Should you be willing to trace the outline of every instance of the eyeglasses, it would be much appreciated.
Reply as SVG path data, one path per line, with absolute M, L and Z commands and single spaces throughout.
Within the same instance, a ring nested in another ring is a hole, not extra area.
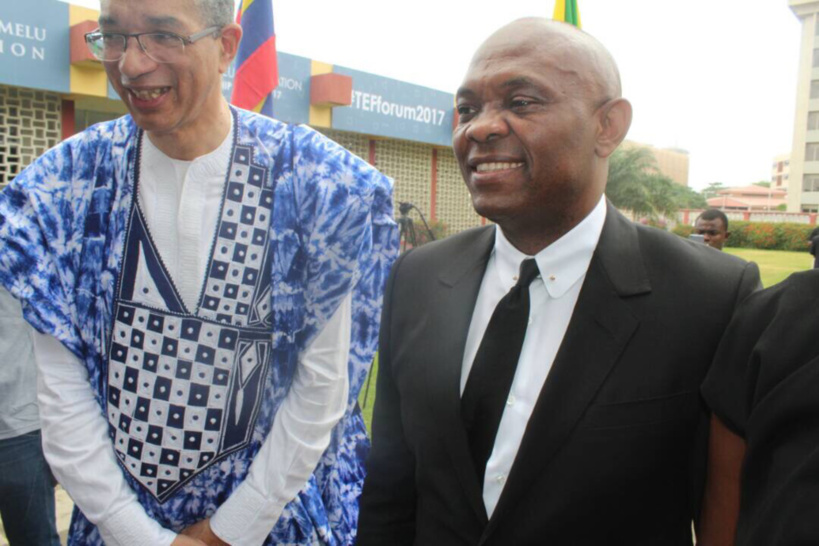
M 184 57 L 186 45 L 190 45 L 203 38 L 216 35 L 222 28 L 217 26 L 213 26 L 188 36 L 184 36 L 169 32 L 157 32 L 135 33 L 130 34 L 101 32 L 98 30 L 85 34 L 85 40 L 93 56 L 101 61 L 108 62 L 118 61 L 124 57 L 127 47 L 129 38 L 135 38 L 141 50 L 152 60 L 159 63 L 171 63 L 179 61 Z

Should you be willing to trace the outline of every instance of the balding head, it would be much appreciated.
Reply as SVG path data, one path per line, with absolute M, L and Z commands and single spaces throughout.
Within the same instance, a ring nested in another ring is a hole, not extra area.
M 577 80 L 578 85 L 587 86 L 598 103 L 621 97 L 622 93 L 619 71 L 613 57 L 603 45 L 590 35 L 571 25 L 544 18 L 531 17 L 519 19 L 502 27 L 490 36 L 479 48 L 474 55 L 470 65 L 495 60 L 502 61 L 511 56 L 529 56 L 551 65 Z
M 525 253 L 534 254 L 573 228 L 600 202 L 607 179 L 607 159 L 625 136 L 631 120 L 631 106 L 621 96 L 620 81 L 616 64 L 604 47 L 589 35 L 569 25 L 542 19 L 529 18 L 516 21 L 503 27 L 488 38 L 475 53 L 457 97 L 459 123 L 453 135 L 453 146 L 476 210 L 499 224 L 509 240 Z

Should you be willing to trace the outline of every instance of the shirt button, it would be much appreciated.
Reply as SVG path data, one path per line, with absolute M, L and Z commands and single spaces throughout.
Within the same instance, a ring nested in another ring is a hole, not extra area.
M 501 475 L 497 475 L 495 478 L 495 480 L 498 484 L 502 484 L 505 482 L 506 478 L 506 476 L 502 474 Z
M 506 402 L 507 406 L 514 406 L 515 402 L 516 404 L 516 399 L 514 395 L 510 395 L 507 400 Z

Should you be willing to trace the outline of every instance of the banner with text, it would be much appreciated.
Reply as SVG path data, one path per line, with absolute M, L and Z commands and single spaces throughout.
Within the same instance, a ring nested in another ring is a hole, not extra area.
M 402 139 L 446 146 L 451 144 L 454 109 L 454 99 L 452 94 L 424 87 L 342 67 L 335 67 L 334 72 L 353 77 L 352 104 L 348 107 L 338 107 L 334 109 L 332 125 L 334 129 Z
M 0 12 L 0 84 L 61 92 L 69 92 L 70 81 L 69 70 L 70 61 L 69 52 L 68 4 L 51 0 L 36 0 L 14 1 L 3 0 Z

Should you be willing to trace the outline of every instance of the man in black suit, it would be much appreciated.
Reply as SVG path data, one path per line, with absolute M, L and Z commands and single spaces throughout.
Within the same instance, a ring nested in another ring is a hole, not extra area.
M 595 39 L 571 26 L 538 19 L 523 19 L 498 30 L 477 50 L 456 99 L 460 119 L 452 141 L 476 211 L 499 225 L 471 230 L 405 254 L 394 266 L 385 297 L 372 447 L 364 489 L 358 537 L 359 545 L 485 545 L 566 544 L 691 545 L 691 523 L 699 509 L 708 421 L 698 390 L 735 306 L 760 283 L 756 266 L 652 228 L 631 224 L 606 201 L 607 159 L 624 138 L 631 121 L 631 105 L 621 97 L 618 70 L 609 53 Z M 510 382 L 485 356 L 500 308 L 515 293 L 526 300 L 525 338 L 515 354 Z M 488 428 L 493 410 L 474 411 L 473 399 L 488 400 L 499 393 L 501 419 Z M 533 278 L 525 259 L 534 258 L 539 276 L 522 290 L 516 276 Z M 481 441 L 489 428 L 490 447 L 484 452 Z

